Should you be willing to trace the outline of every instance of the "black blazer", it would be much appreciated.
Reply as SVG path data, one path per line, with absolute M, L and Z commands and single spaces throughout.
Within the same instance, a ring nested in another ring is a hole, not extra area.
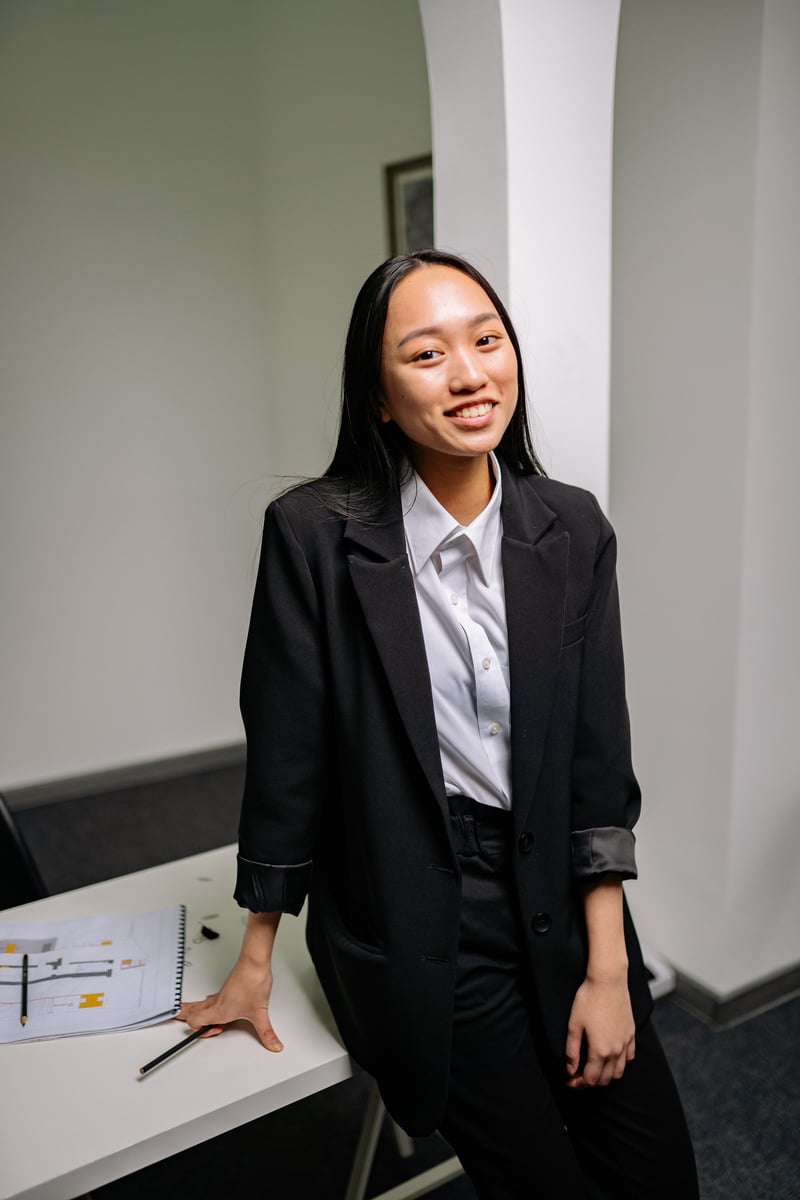
M 309 892 L 307 937 L 315 966 L 348 1051 L 378 1079 L 388 1110 L 410 1133 L 425 1134 L 435 1128 L 445 1108 L 459 916 L 459 872 L 449 841 L 447 811 L 426 655 L 397 496 L 375 524 L 342 519 L 326 508 L 313 484 L 307 483 L 269 505 L 243 670 L 241 702 L 248 747 L 236 899 L 251 910 L 298 912 Z M 631 766 L 615 571 L 615 536 L 592 495 L 542 477 L 517 475 L 503 467 L 502 550 L 510 664 L 512 778 L 516 886 L 544 1027 L 555 1054 L 563 1055 L 570 1005 L 586 971 L 587 948 L 580 889 L 606 871 L 634 878 L 633 829 L 641 801 Z M 651 1002 L 639 946 L 626 908 L 630 987 L 637 1024 L 649 1014 Z

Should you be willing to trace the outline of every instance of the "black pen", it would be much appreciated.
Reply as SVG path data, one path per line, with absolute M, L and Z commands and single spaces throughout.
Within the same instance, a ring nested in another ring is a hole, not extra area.
M 22 986 L 21 1009 L 21 1026 L 26 1026 L 28 1018 L 28 953 L 23 954 L 22 969 Z
M 212 1025 L 208 1025 L 196 1030 L 154 1059 L 147 1063 L 138 1070 L 141 1077 L 152 1069 L 182 1050 L 202 1035 L 215 1027 Z

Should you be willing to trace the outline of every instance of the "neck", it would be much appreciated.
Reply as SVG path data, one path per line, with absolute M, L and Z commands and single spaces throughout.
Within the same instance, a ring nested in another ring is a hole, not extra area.
M 488 504 L 494 489 L 494 478 L 488 454 L 475 457 L 436 456 L 418 455 L 414 461 L 415 469 L 440 504 L 462 525 L 467 526 Z

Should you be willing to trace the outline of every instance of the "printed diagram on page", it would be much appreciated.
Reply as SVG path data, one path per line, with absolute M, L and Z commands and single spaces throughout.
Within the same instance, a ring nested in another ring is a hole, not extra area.
M 0 1042 L 101 1031 L 149 1022 L 170 1014 L 179 1000 L 183 937 L 182 909 L 169 909 L 158 912 L 125 916 L 92 917 L 74 921 L 34 924 L 0 925 Z M 20 1023 L 23 955 L 28 957 L 28 1021 L 24 1030 Z

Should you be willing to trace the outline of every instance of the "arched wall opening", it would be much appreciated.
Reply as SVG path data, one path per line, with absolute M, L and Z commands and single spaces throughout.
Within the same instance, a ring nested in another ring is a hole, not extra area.
M 800 266 L 795 214 L 800 206 L 800 152 L 794 130 L 800 105 L 800 12 L 784 0 L 745 3 L 638 0 L 620 5 L 589 0 L 421 0 L 430 72 L 439 241 L 466 251 L 502 283 L 525 347 L 540 449 L 552 474 L 591 487 L 609 509 L 620 536 L 620 571 L 635 758 L 646 796 L 640 835 L 641 878 L 628 892 L 642 931 L 679 968 L 685 993 L 719 1019 L 791 991 L 800 976 L 800 881 L 793 867 L 800 844 L 800 744 L 793 731 L 800 708 L 800 651 L 793 631 L 800 594 L 795 518 L 800 502 L 793 456 L 800 437 L 794 346 L 800 318 Z

